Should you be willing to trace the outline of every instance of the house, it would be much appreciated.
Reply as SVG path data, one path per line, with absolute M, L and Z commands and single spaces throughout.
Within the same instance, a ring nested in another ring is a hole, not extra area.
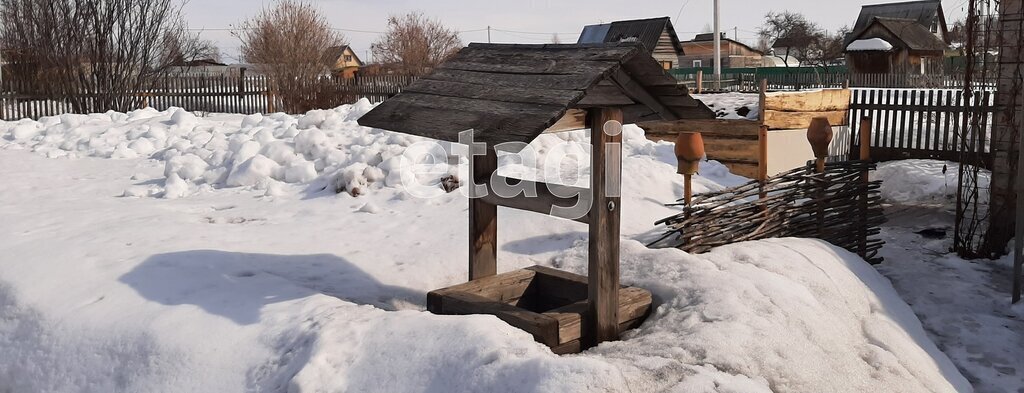
M 773 42 L 769 53 L 766 57 L 770 59 L 765 65 L 770 66 L 796 67 L 801 65 L 801 59 L 805 59 L 805 51 L 809 44 L 809 37 L 786 36 L 778 39 Z
M 577 43 L 584 44 L 629 42 L 639 42 L 661 65 L 665 70 L 675 68 L 680 64 L 679 59 L 683 53 L 683 49 L 669 17 L 634 20 L 618 21 L 609 23 L 585 26 Z
M 917 1 L 864 6 L 852 33 L 845 42 L 847 63 L 852 73 L 898 73 L 921 74 L 942 72 L 945 54 L 949 47 L 948 28 L 940 1 L 936 0 Z
M 763 65 L 763 58 L 764 54 L 741 42 L 727 38 L 723 32 L 720 41 L 721 58 L 722 68 L 729 68 L 759 67 Z M 693 40 L 682 42 L 683 54 L 680 58 L 680 64 L 684 67 L 708 67 L 714 65 L 714 33 L 705 33 L 696 35 Z
M 329 68 L 332 74 L 347 79 L 354 77 L 355 74 L 364 64 L 352 49 L 347 45 L 330 47 L 326 50 L 323 58 L 325 63 Z
M 222 76 L 230 74 L 230 70 L 228 65 L 211 59 L 197 59 L 199 60 L 181 61 L 171 64 L 168 68 L 168 72 L 174 74 L 183 74 L 207 76 Z

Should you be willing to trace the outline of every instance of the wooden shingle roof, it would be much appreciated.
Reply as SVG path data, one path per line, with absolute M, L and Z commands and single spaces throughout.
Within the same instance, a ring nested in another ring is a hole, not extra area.
M 638 43 L 620 43 L 616 44 L 520 45 L 498 44 L 471 44 L 435 70 L 357 120 L 362 125 L 457 143 L 459 132 L 474 129 L 474 141 L 493 145 L 509 142 L 528 143 L 554 124 L 571 109 L 583 109 L 597 107 L 622 107 L 625 123 L 653 120 L 672 120 L 682 118 L 714 118 L 714 113 L 703 104 L 689 96 L 687 89 L 676 82 Z

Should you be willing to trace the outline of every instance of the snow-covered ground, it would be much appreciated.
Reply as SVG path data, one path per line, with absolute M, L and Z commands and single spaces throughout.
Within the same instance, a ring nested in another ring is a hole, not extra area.
M 755 93 L 748 93 L 731 92 L 727 93 L 699 94 L 694 94 L 693 97 L 703 102 L 716 113 L 717 118 L 724 119 L 736 119 L 757 120 L 759 115 L 759 94 Z
M 881 251 L 885 260 L 877 269 L 890 279 L 897 290 L 920 318 L 929 335 L 963 372 L 978 392 L 1018 393 L 1024 389 L 1024 305 L 1010 306 L 1010 288 L 1012 277 L 1012 256 L 995 261 L 984 260 L 966 261 L 949 252 L 952 242 L 958 167 L 957 163 L 928 160 L 906 160 L 880 164 L 872 178 L 883 180 L 882 195 L 886 202 L 886 214 L 889 221 L 883 227 L 882 236 L 888 244 Z M 987 191 L 990 175 L 986 171 L 979 176 L 979 186 Z
M 425 292 L 466 280 L 466 198 L 459 193 L 436 192 L 422 199 L 400 186 L 410 175 L 395 157 L 438 164 L 426 175 L 411 175 L 431 190 L 442 175 L 458 173 L 448 152 L 417 150 L 420 139 L 357 126 L 353 121 L 370 107 L 364 103 L 297 117 L 218 115 L 200 118 L 178 111 L 72 116 L 0 125 L 0 344 L 0 392 L 345 391 L 373 392 L 548 391 L 816 392 L 821 391 L 921 392 L 970 391 L 967 380 L 935 345 L 890 282 L 856 256 L 814 239 L 777 239 L 734 244 L 703 255 L 643 247 L 657 220 L 674 212 L 663 205 L 683 193 L 670 144 L 646 141 L 638 127 L 626 126 L 624 148 L 622 281 L 654 292 L 656 310 L 641 328 L 579 355 L 557 357 L 526 334 L 490 316 L 437 316 L 424 312 Z M 586 270 L 586 225 L 503 208 L 499 212 L 499 271 L 540 264 L 580 273 Z M 503 173 L 578 184 L 586 181 L 586 136 L 580 132 L 542 136 L 532 145 L 538 156 L 557 164 L 542 166 L 503 157 Z M 698 193 L 742 183 L 719 164 L 707 161 L 696 179 Z

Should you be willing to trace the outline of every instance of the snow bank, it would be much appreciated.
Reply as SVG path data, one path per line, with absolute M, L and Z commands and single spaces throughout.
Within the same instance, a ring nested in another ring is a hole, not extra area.
M 419 185 L 439 190 L 441 177 L 467 170 L 468 163 L 463 146 L 358 126 L 355 120 L 373 107 L 364 101 L 330 110 L 315 110 L 303 115 L 269 114 L 238 115 L 216 114 L 201 119 L 177 107 L 163 112 L 147 109 L 126 113 L 48 116 L 37 121 L 0 122 L 0 148 L 28 149 L 52 158 L 96 157 L 122 159 L 144 157 L 165 162 L 163 189 L 154 191 L 125 190 L 125 195 L 160 195 L 167 198 L 182 198 L 205 190 L 229 187 L 245 187 L 263 191 L 283 184 L 312 184 L 357 195 L 387 187 L 395 188 Z M 521 156 L 503 155 L 501 173 L 528 179 L 586 187 L 589 177 L 589 136 L 584 131 L 539 136 Z M 641 157 L 661 155 L 666 145 L 648 141 L 639 127 L 628 124 L 625 128 L 624 157 Z M 716 162 L 706 162 L 706 172 L 716 174 L 723 180 L 729 173 Z
M 729 245 L 700 256 L 673 249 L 650 250 L 640 241 L 671 209 L 661 205 L 682 195 L 682 183 L 674 168 L 673 144 L 648 142 L 637 127 L 624 129 L 622 282 L 652 290 L 656 309 L 642 327 L 580 355 L 557 357 L 527 334 L 489 316 L 435 316 L 424 311 L 425 292 L 465 281 L 466 197 L 440 191 L 431 199 L 415 198 L 391 182 L 407 174 L 394 158 L 406 154 L 441 160 L 427 166 L 438 176 L 452 172 L 446 152 L 432 152 L 407 136 L 355 126 L 353 122 L 368 103 L 298 116 L 274 115 L 193 117 L 179 111 L 69 116 L 32 122 L 0 123 L 0 179 L 0 206 L 6 235 L 0 241 L 0 391 L 95 392 L 123 391 L 594 392 L 787 392 L 828 391 L 943 392 L 970 390 L 945 356 L 924 336 L 918 321 L 885 280 L 855 255 L 815 240 L 779 239 Z M 504 271 L 539 264 L 584 274 L 587 267 L 586 225 L 504 208 L 499 212 L 499 270 Z M 547 135 L 532 143 L 538 163 L 505 154 L 500 159 L 503 173 L 586 184 L 587 143 L 584 132 Z M 715 162 L 703 162 L 695 189 L 697 193 L 744 182 Z M 306 187 L 288 186 L 288 179 L 310 178 L 308 162 L 318 177 L 306 185 L 364 190 L 331 198 L 307 198 Z M 154 149 L 138 158 L 55 160 L 43 157 L 114 157 L 147 143 Z M 260 192 L 227 192 L 229 184 L 259 190 L 275 198 L 254 198 Z M 184 199 L 114 198 L 121 194 Z M 15 126 L 30 130 L 13 137 Z
M 959 164 L 945 161 L 913 159 L 907 160 L 885 162 L 878 164 L 877 170 L 871 174 L 871 180 L 881 180 L 882 184 L 880 189 L 882 198 L 887 201 L 894 203 L 906 204 L 911 203 L 941 203 L 955 200 L 959 179 Z M 978 181 L 981 194 L 979 200 L 986 200 L 991 176 L 989 171 L 981 169 L 978 174 Z
M 716 112 L 717 117 L 723 119 L 736 119 L 757 120 L 759 115 L 759 94 L 729 92 L 731 93 L 701 94 L 693 94 L 693 97 L 705 103 L 711 109 Z

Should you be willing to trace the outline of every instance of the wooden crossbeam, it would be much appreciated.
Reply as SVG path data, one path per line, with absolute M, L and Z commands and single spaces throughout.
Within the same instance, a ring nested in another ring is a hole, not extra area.
M 660 115 L 663 120 L 678 120 L 677 116 L 652 95 L 639 83 L 623 70 L 620 68 L 612 73 L 611 78 L 622 90 L 627 96 L 640 103 L 645 105 Z
M 535 182 L 517 179 L 513 179 L 495 175 L 491 179 L 528 190 L 536 190 L 536 196 L 517 195 L 512 197 L 504 197 L 497 194 L 494 189 L 492 184 L 488 183 L 488 194 L 481 199 L 488 204 L 524 210 L 559 217 L 553 213 L 556 207 L 568 208 L 574 206 L 581 198 L 585 198 L 590 194 L 589 190 L 581 188 L 561 185 L 553 186 L 540 182 Z M 577 197 L 562 197 L 551 192 L 551 187 L 556 187 L 563 190 L 568 194 L 577 195 Z M 587 216 L 576 218 L 569 218 L 575 221 L 583 223 L 588 223 Z

